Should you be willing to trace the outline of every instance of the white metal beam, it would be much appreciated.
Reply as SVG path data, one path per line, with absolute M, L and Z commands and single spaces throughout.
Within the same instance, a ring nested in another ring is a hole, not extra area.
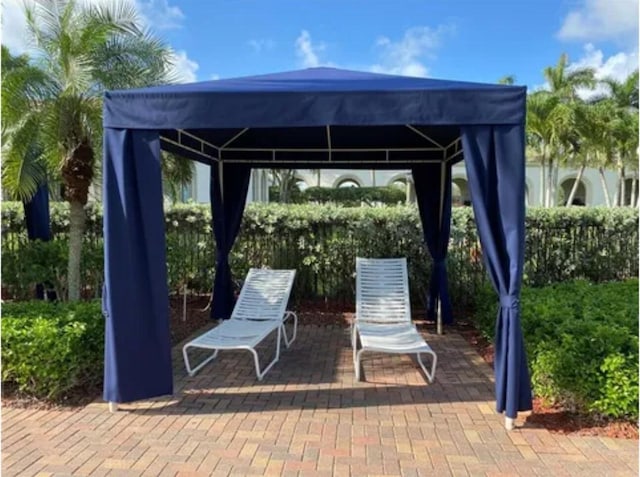
M 209 142 L 204 140 L 197 136 L 187 131 L 182 129 L 178 129 L 179 137 L 181 136 L 179 135 L 184 135 L 193 139 L 201 143 L 201 148 L 204 144 L 212 148 L 217 149 L 219 148 L 215 145 Z
M 237 152 L 270 152 L 274 151 L 279 152 L 355 152 L 362 152 L 364 153 L 371 152 L 442 152 L 442 148 L 427 147 L 391 148 L 319 148 L 241 148 L 227 147 L 222 146 L 221 149 L 224 147 L 224 151 Z
M 445 149 L 443 145 L 436 141 L 426 134 L 414 127 L 414 126 L 407 124 L 405 126 L 418 135 L 423 138 L 427 140 L 439 148 L 440 150 Z
M 306 160 L 301 163 L 301 166 L 308 164 L 327 164 L 333 166 L 340 164 L 344 164 L 346 167 L 349 164 L 364 164 L 372 166 L 383 164 L 392 164 L 395 162 L 402 164 L 414 164 L 437 163 L 441 163 L 444 161 L 437 159 L 430 160 L 420 159 L 406 159 L 408 160 L 389 161 L 391 160 L 383 161 L 362 160 L 356 161 L 351 160 L 347 161 L 335 161 L 329 162 L 326 160 Z M 275 151 L 271 151 L 273 154 L 271 159 L 225 159 L 224 163 L 267 163 L 272 162 L 276 163 L 278 162 L 275 158 Z M 282 163 L 292 164 L 298 162 L 295 160 L 283 160 Z
M 221 146 L 219 148 L 220 150 L 225 149 L 227 149 L 227 146 L 233 142 L 241 136 L 247 131 L 249 130 L 249 128 L 245 128 L 235 135 Z
M 219 159 L 206 153 L 201 150 L 196 149 L 166 137 L 160 135 L 160 140 L 165 142 L 179 147 L 187 151 L 191 152 L 207 159 L 210 161 L 217 161 Z

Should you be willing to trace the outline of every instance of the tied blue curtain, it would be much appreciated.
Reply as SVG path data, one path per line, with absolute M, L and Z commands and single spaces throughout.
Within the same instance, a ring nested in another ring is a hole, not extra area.
M 453 320 L 452 306 L 448 291 L 448 282 L 446 266 L 447 251 L 450 235 L 451 213 L 451 168 L 450 164 L 434 163 L 427 163 L 414 166 L 412 170 L 417 202 L 423 229 L 424 239 L 433 261 L 433 267 L 427 299 L 427 316 L 432 319 L 436 318 L 438 300 L 441 304 L 442 320 L 444 324 L 452 324 Z M 442 206 L 442 222 L 440 218 L 440 206 L 441 196 L 443 201 Z
M 104 135 L 103 181 L 105 280 L 103 295 L 103 311 L 106 320 L 105 329 L 104 400 L 117 402 L 126 402 L 173 393 L 168 293 L 159 135 L 157 131 L 116 129 L 106 128 Z
M 38 187 L 37 192 L 29 201 L 23 203 L 28 240 L 36 240 L 49 241 L 51 238 L 49 200 L 49 193 L 47 184 L 45 183 Z M 45 299 L 45 288 L 44 284 L 37 284 L 35 292 L 37 299 Z M 50 292 L 48 298 L 55 299 L 55 293 Z
M 515 418 L 518 411 L 532 410 L 531 386 L 520 320 L 520 307 L 519 298 L 522 280 L 524 257 L 525 219 L 525 186 L 524 125 L 503 125 L 499 126 L 468 126 L 462 128 L 462 142 L 472 203 L 485 262 L 491 282 L 498 295 L 500 304 L 495 329 L 495 359 L 494 363 L 496 402 L 497 412 L 505 412 L 507 417 Z
M 211 198 L 214 236 L 216 243 L 216 269 L 213 290 L 213 301 L 210 315 L 212 319 L 228 319 L 233 311 L 235 300 L 231 272 L 229 262 L 229 255 L 239 231 L 247 196 L 251 167 L 243 164 L 224 164 L 211 165 L 210 194 Z

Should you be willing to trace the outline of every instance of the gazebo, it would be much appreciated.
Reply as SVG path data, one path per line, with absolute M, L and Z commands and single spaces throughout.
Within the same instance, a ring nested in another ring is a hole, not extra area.
M 452 320 L 450 300 L 447 291 L 446 257 L 451 215 L 451 165 L 465 159 L 473 207 L 488 271 L 500 303 L 496 326 L 495 383 L 497 412 L 505 412 L 508 428 L 519 411 L 532 409 L 531 389 L 521 329 L 519 304 L 524 252 L 525 175 L 524 130 L 527 90 L 523 87 L 405 77 L 325 68 L 315 68 L 267 75 L 107 92 L 104 103 L 104 139 L 103 180 L 105 271 L 103 306 L 106 322 L 104 399 L 114 404 L 173 393 L 160 155 L 162 149 L 210 166 L 213 227 L 217 249 L 212 318 L 228 318 L 233 306 L 229 254 L 240 227 L 252 168 L 334 168 L 411 169 L 425 240 L 434 263 L 429 290 L 429 314 L 449 324 Z

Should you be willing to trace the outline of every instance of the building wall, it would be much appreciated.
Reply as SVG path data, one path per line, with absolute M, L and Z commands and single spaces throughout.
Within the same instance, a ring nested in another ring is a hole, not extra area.
M 319 176 L 317 170 L 297 170 L 297 176 L 303 187 L 317 186 L 319 181 L 321 187 L 337 187 L 344 181 L 351 181 L 356 183 L 360 186 L 387 186 L 398 180 L 410 180 L 410 171 L 395 171 L 347 170 L 328 170 L 321 170 Z M 586 195 L 586 206 L 606 205 L 605 197 L 597 169 L 586 169 L 582 179 Z M 528 165 L 526 173 L 527 197 L 527 205 L 542 205 L 542 200 L 540 167 L 536 165 Z M 268 170 L 253 170 L 248 195 L 248 201 L 268 202 Z M 193 200 L 204 204 L 209 202 L 209 167 L 197 162 L 193 191 Z M 569 191 L 578 171 L 571 169 L 561 168 L 558 172 L 557 183 L 559 188 L 564 181 L 570 181 L 568 185 Z M 454 166 L 452 172 L 452 180 L 463 187 L 466 183 L 466 171 L 463 162 Z M 606 171 L 605 175 L 610 197 L 613 201 L 617 180 L 615 171 Z

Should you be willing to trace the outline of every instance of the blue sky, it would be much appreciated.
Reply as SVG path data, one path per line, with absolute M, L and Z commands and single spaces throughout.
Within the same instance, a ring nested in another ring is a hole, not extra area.
M 505 75 L 515 75 L 518 83 L 534 88 L 543 86 L 542 68 L 555 63 L 562 52 L 568 53 L 573 65 L 593 66 L 601 76 L 624 77 L 638 66 L 638 0 L 466 0 L 462 1 L 426 0 L 252 0 L 223 1 L 187 0 L 134 0 L 146 23 L 176 50 L 177 66 L 185 81 L 216 79 L 325 65 L 363 70 L 474 81 L 493 82 Z M 12 6 L 21 0 L 5 0 L 3 41 L 14 51 L 20 50 L 18 25 L 20 21 Z

